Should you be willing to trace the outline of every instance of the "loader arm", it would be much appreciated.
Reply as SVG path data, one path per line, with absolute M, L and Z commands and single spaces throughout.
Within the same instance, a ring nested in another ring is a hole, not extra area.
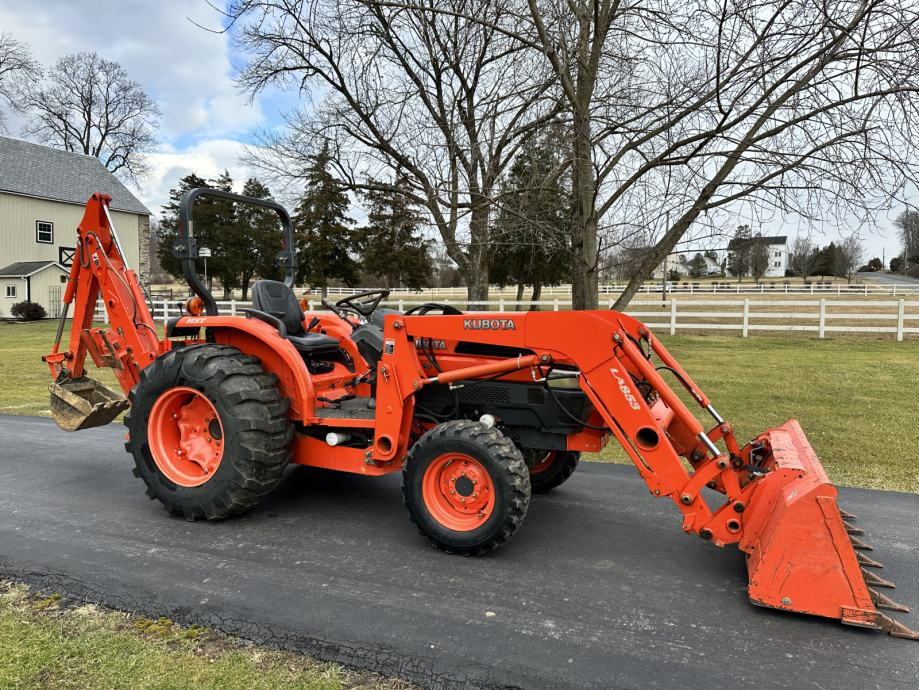
M 95 192 L 89 200 L 77 231 L 77 245 L 63 297 L 64 304 L 52 352 L 43 357 L 51 373 L 52 414 L 61 427 L 68 431 L 106 424 L 128 407 L 127 400 L 85 375 L 85 361 L 88 354 L 97 367 L 111 367 L 125 395 L 137 383 L 142 369 L 168 348 L 169 343 L 159 339 L 136 273 L 128 266 L 109 212 L 110 196 Z M 106 327 L 93 327 L 97 301 L 102 298 L 108 321 Z M 59 349 L 71 307 L 73 311 L 68 348 Z
M 386 350 L 381 361 L 378 410 L 411 405 L 412 394 L 426 385 L 526 372 L 533 381 L 546 382 L 554 369 L 576 377 L 595 410 L 594 423 L 582 433 L 600 435 L 611 434 L 617 439 L 654 496 L 669 498 L 682 514 L 682 529 L 720 547 L 734 543 L 747 554 L 750 601 L 759 605 L 839 619 L 848 624 L 884 630 L 895 636 L 919 639 L 919 635 L 877 609 L 905 610 L 875 589 L 893 585 L 866 568 L 880 565 L 854 550 L 868 547 L 849 535 L 861 532 L 845 520 L 836 503 L 837 492 L 796 420 L 766 432 L 741 447 L 730 423 L 722 418 L 704 392 L 647 327 L 627 315 L 612 311 L 572 311 L 543 313 L 446 316 L 386 316 Z M 429 377 L 416 357 L 413 342 L 423 337 L 515 349 L 521 354 L 488 364 L 454 368 Z M 377 425 L 377 450 L 394 448 L 393 440 L 406 431 L 394 414 Z M 702 413 L 713 421 L 706 429 L 663 376 L 663 372 L 675 379 Z

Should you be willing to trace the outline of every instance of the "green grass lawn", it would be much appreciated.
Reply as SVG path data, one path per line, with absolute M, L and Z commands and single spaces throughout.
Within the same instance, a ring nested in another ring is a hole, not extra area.
M 784 338 L 757 336 L 746 339 L 735 336 L 680 336 L 662 338 L 680 362 L 705 390 L 721 414 L 734 424 L 740 439 L 745 440 L 792 417 L 798 418 L 834 482 L 845 485 L 919 492 L 919 463 L 914 462 L 915 435 L 919 413 L 919 343 L 837 337 L 820 340 L 799 336 Z M 47 322 L 28 324 L 0 324 L 0 413 L 47 415 L 49 375 L 39 356 L 50 351 L 55 325 Z M 625 461 L 625 456 L 614 443 L 599 458 L 608 461 Z M 108 369 L 91 373 L 109 386 L 115 383 Z M 706 415 L 702 415 L 703 424 L 710 423 Z
M 67 607 L 57 596 L 43 597 L 33 595 L 22 585 L 0 583 L 0 688 L 82 690 L 86 688 L 130 689 L 134 688 L 248 690 L 406 688 L 405 684 L 352 673 L 337 665 L 317 662 L 303 655 L 276 651 L 240 644 L 236 640 L 196 627 L 182 628 L 163 618 L 155 621 L 89 606 Z

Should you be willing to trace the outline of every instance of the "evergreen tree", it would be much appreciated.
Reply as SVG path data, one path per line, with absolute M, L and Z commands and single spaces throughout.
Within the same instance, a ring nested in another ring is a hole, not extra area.
M 734 276 L 740 280 L 750 271 L 750 257 L 752 246 L 752 232 L 749 225 L 742 225 L 737 227 L 727 258 L 727 270 Z
M 237 210 L 237 224 L 243 232 L 243 237 L 235 252 L 241 253 L 240 272 L 240 283 L 242 290 L 242 299 L 246 301 L 250 282 L 254 276 L 267 279 L 278 280 L 284 279 L 276 256 L 282 249 L 282 232 L 277 213 L 270 209 L 242 203 Z M 258 199 L 269 200 L 273 197 L 268 187 L 256 178 L 249 178 L 243 187 L 242 195 Z
M 700 278 L 706 274 L 707 266 L 704 256 L 700 253 L 696 253 L 692 260 L 689 263 L 689 276 L 692 278 Z
M 229 300 L 232 296 L 231 290 L 239 286 L 242 269 L 251 259 L 244 250 L 247 240 L 244 230 L 237 221 L 237 204 L 231 200 L 203 197 L 197 202 L 194 214 L 196 235 L 202 225 L 208 229 L 208 245 L 202 244 L 199 239 L 199 248 L 205 246 L 211 249 L 212 255 L 208 260 L 209 288 L 213 288 L 213 278 L 219 276 L 223 291 L 223 300 Z M 209 180 L 209 186 L 220 191 L 233 192 L 233 180 L 229 172 L 225 170 L 217 178 Z
M 432 284 L 432 261 L 429 253 L 430 241 L 423 238 L 419 233 L 420 213 L 404 192 L 375 190 L 367 193 L 366 198 L 369 203 L 368 224 L 363 230 L 361 249 L 363 269 L 368 273 L 386 277 L 389 287 L 407 287 L 415 289 Z M 397 189 L 407 190 L 408 179 L 399 175 L 392 184 Z
M 307 183 L 304 195 L 296 207 L 294 218 L 298 248 L 298 283 L 307 282 L 322 289 L 322 295 L 326 297 L 329 280 L 338 278 L 350 285 L 357 284 L 360 267 L 349 254 L 355 244 L 355 234 L 349 226 L 354 222 L 346 215 L 350 203 L 347 195 L 330 171 L 331 156 L 326 146 L 315 158 L 307 173 Z
M 838 275 L 840 263 L 839 250 L 835 242 L 831 242 L 830 244 L 819 251 L 813 273 L 822 277 Z
M 157 232 L 157 257 L 162 269 L 174 277 L 179 278 L 183 276 L 181 262 L 173 256 L 172 251 L 174 245 L 178 239 L 178 218 L 180 201 L 186 192 L 194 188 L 210 186 L 207 181 L 192 172 L 179 180 L 178 186 L 170 190 L 169 195 L 170 201 L 162 207 L 162 213 Z M 198 246 L 207 246 L 202 243 L 202 239 L 206 233 L 206 226 L 200 229 L 196 226 L 195 235 L 198 240 Z
M 517 302 L 522 300 L 525 285 L 532 285 L 531 302 L 539 301 L 543 285 L 561 283 L 569 274 L 569 258 L 567 240 L 569 234 L 570 198 L 567 192 L 568 184 L 558 171 L 564 169 L 562 157 L 566 154 L 561 132 L 550 128 L 534 144 L 517 157 L 501 190 L 499 207 L 492 234 L 494 244 L 490 259 L 489 276 L 499 286 L 517 284 Z

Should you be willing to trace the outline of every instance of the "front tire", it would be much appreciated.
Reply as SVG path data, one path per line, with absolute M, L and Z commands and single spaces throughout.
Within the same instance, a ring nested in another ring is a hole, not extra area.
M 139 384 L 130 392 L 131 411 L 124 421 L 130 433 L 125 447 L 135 460 L 134 474 L 145 482 L 148 497 L 159 500 L 167 512 L 180 515 L 189 520 L 226 518 L 247 511 L 278 485 L 291 456 L 293 428 L 287 416 L 289 401 L 281 397 L 275 375 L 264 372 L 257 359 L 231 347 L 210 344 L 173 349 L 142 370 Z
M 519 449 L 505 436 L 497 430 L 475 421 L 457 420 L 440 424 L 427 432 L 412 446 L 403 469 L 403 497 L 411 519 L 419 529 L 435 546 L 448 552 L 469 555 L 480 555 L 496 549 L 517 531 L 525 518 L 530 498 L 530 484 L 527 469 Z

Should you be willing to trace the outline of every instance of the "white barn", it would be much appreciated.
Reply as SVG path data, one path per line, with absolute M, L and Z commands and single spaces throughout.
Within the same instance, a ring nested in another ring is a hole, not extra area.
M 0 317 L 8 317 L 13 304 L 27 300 L 41 304 L 52 318 L 59 314 L 63 285 L 72 260 L 76 241 L 76 228 L 82 218 L 85 204 L 94 191 L 112 195 L 112 216 L 129 264 L 143 278 L 149 269 L 149 210 L 96 158 L 0 136 Z

